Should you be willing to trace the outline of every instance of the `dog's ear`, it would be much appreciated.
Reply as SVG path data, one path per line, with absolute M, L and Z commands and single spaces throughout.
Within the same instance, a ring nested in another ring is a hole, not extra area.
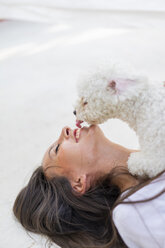
M 137 81 L 130 79 L 117 78 L 117 79 L 112 80 L 109 82 L 108 83 L 108 88 L 112 90 L 114 93 L 115 94 L 121 94 L 127 90 L 128 88 L 129 87 L 133 85 L 135 85 L 133 84 Z

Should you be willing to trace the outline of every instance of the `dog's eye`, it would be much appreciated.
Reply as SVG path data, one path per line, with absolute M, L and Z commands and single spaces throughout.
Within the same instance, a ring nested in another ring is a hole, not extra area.
M 86 100 L 83 104 L 84 106 L 88 104 L 88 102 Z

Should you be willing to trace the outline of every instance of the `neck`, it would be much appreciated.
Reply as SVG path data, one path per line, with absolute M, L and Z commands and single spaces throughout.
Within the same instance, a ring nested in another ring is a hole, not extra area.
M 128 149 L 120 145 L 114 143 L 110 141 L 104 137 L 103 141 L 102 141 L 98 143 L 98 147 L 97 151 L 98 151 L 96 158 L 95 165 L 94 169 L 92 166 L 91 170 L 91 174 L 95 175 L 97 180 L 97 178 L 101 176 L 99 175 L 104 175 L 110 173 L 113 169 L 118 167 L 119 169 L 122 167 L 126 169 L 127 171 L 128 167 L 127 162 L 129 157 L 132 152 L 137 152 L 134 150 Z M 129 178 L 127 178 L 123 175 L 124 176 L 119 176 L 117 179 L 116 184 L 120 187 L 121 191 L 123 191 L 137 184 L 138 182 L 133 176 L 129 176 Z
M 98 168 L 104 168 L 105 172 L 109 172 L 112 169 L 119 166 L 124 166 L 122 167 L 128 168 L 127 164 L 128 158 L 133 150 L 128 149 L 118 144 L 112 142 L 107 139 L 106 138 L 99 148 L 99 152 L 97 160 L 97 164 Z

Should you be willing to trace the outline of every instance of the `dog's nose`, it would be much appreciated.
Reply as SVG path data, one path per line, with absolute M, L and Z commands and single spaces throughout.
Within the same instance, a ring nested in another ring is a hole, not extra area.
M 73 114 L 76 115 L 76 110 L 75 111 L 74 109 Z

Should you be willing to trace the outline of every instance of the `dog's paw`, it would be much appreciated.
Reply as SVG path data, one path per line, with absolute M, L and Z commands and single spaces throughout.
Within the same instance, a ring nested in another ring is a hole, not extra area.
M 143 154 L 143 152 L 133 152 L 135 153 L 131 153 L 127 163 L 129 172 L 133 175 L 143 176 L 147 176 L 151 178 L 155 176 L 161 172 L 165 169 L 165 163 L 158 157 L 155 156 L 157 155 L 149 154 Z
M 132 152 L 128 160 L 127 165 L 128 163 L 128 168 L 129 172 L 133 175 L 137 175 L 142 176 L 144 175 L 144 168 L 143 164 L 142 160 L 143 161 L 141 152 L 134 152 L 133 154 Z

